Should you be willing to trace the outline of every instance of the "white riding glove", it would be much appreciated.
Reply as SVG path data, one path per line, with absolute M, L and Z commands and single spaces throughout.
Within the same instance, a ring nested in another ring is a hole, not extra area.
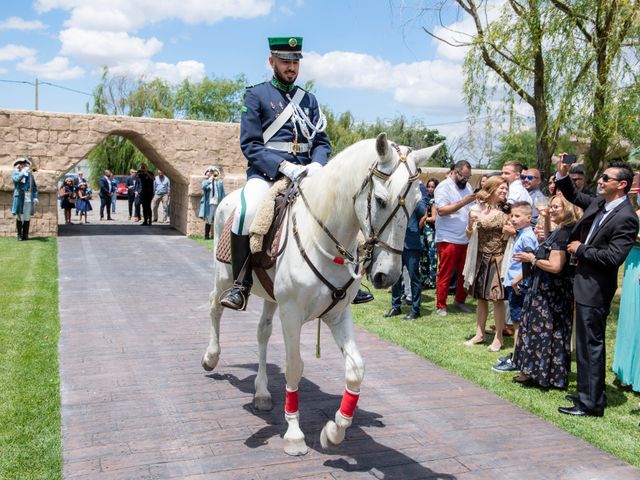
M 307 173 L 307 177 L 310 177 L 322 168 L 322 165 L 316 162 L 312 162 L 306 166 Z
M 289 178 L 294 181 L 304 172 L 306 168 L 300 165 L 294 164 L 285 160 L 279 166 L 279 171 Z

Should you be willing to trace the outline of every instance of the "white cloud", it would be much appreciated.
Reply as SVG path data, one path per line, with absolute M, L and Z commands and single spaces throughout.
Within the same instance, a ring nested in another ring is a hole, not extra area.
M 36 5 L 37 12 L 45 12 L 55 9 L 59 9 L 71 11 L 71 16 L 65 24 L 66 26 L 87 29 L 117 31 L 134 31 L 146 25 L 156 23 L 164 20 L 177 19 L 193 25 L 202 23 L 213 24 L 221 21 L 226 18 L 249 19 L 269 14 L 276 0 L 165 0 L 161 1 L 153 0 L 37 0 Z
M 43 79 L 56 80 L 68 80 L 80 77 L 84 74 L 84 70 L 79 66 L 70 67 L 69 59 L 65 57 L 56 57 L 44 64 L 39 64 L 34 57 L 28 57 L 17 65 L 17 70 L 25 72 Z
M 360 53 L 335 51 L 323 55 L 313 52 L 306 52 L 301 69 L 303 77 L 315 80 L 320 85 L 333 88 L 350 88 L 391 92 L 394 98 L 399 104 L 427 112 L 452 114 L 454 109 L 462 111 L 463 100 L 461 96 L 463 81 L 461 64 L 439 60 L 432 60 L 409 63 L 393 64 L 383 59 Z
M 41 21 L 28 21 L 23 19 L 19 17 L 10 17 L 5 20 L 0 21 L 0 30 L 37 30 L 47 28 Z
M 160 62 L 153 62 L 146 60 L 141 62 L 116 64 L 110 68 L 110 74 L 138 78 L 153 79 L 158 78 L 166 81 L 172 84 L 177 84 L 185 80 L 198 83 L 203 80 L 205 76 L 205 67 L 203 63 L 195 61 L 182 61 L 175 64 L 171 64 Z
M 0 68 L 0 75 L 6 75 L 8 72 L 8 70 L 3 68 Z
M 0 61 L 10 61 L 15 60 L 19 58 L 32 57 L 36 55 L 36 50 L 20 45 L 12 44 L 8 44 L 3 47 L 0 47 Z
M 95 66 L 110 65 L 115 62 L 126 63 L 150 58 L 161 50 L 163 45 L 160 41 L 153 37 L 146 40 L 139 37 L 133 37 L 124 32 L 103 32 L 70 28 L 60 32 L 60 39 L 62 43 L 61 54 L 70 56 L 78 60 Z
M 205 67 L 203 63 L 192 60 L 181 61 L 174 64 L 152 61 L 152 57 L 161 51 L 163 43 L 154 37 L 148 39 L 132 36 L 125 32 L 117 32 L 86 30 L 75 28 L 69 28 L 59 33 L 62 44 L 61 53 L 96 67 L 108 66 L 111 74 L 131 77 L 136 79 L 142 77 L 149 79 L 158 78 L 165 80 L 171 83 L 178 83 L 186 79 L 193 81 L 201 81 L 205 76 Z

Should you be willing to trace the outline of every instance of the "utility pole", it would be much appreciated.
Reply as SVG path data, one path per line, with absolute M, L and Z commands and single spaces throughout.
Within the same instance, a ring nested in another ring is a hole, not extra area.
M 35 110 L 38 111 L 38 78 L 36 78 L 35 81 Z

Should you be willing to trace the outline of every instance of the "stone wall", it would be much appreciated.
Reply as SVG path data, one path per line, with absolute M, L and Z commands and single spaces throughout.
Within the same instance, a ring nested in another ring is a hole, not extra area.
M 244 183 L 246 162 L 239 148 L 239 125 L 228 123 L 130 117 L 7 110 L 0 109 L 0 236 L 14 235 L 15 222 L 11 214 L 13 187 L 11 177 L 13 161 L 20 156 L 31 156 L 39 189 L 40 203 L 33 219 L 31 233 L 35 236 L 57 235 L 57 183 L 61 176 L 70 170 L 109 135 L 120 135 L 130 140 L 154 166 L 164 171 L 172 181 L 171 204 L 171 223 L 179 231 L 188 235 L 202 235 L 204 226 L 197 217 L 201 192 L 200 186 L 205 168 L 210 165 L 220 165 L 223 174 L 225 187 L 229 192 Z

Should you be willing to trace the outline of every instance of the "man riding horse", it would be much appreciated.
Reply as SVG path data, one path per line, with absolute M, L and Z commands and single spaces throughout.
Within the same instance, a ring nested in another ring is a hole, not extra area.
M 249 229 L 258 208 L 264 196 L 276 180 L 284 176 L 294 181 L 306 170 L 308 177 L 326 163 L 331 152 L 331 145 L 325 132 L 326 120 L 314 95 L 295 85 L 299 70 L 299 63 L 302 56 L 302 37 L 270 37 L 268 40 L 271 54 L 268 61 L 273 70 L 273 77 L 271 81 L 258 84 L 247 89 L 241 115 L 240 142 L 242 151 L 248 161 L 247 182 L 241 191 L 241 203 L 235 211 L 231 231 L 231 250 L 234 284 L 219 300 L 223 306 L 237 310 L 245 310 L 252 285 L 249 233 Z M 373 300 L 373 295 L 364 291 L 359 291 L 352 303 L 362 303 Z

